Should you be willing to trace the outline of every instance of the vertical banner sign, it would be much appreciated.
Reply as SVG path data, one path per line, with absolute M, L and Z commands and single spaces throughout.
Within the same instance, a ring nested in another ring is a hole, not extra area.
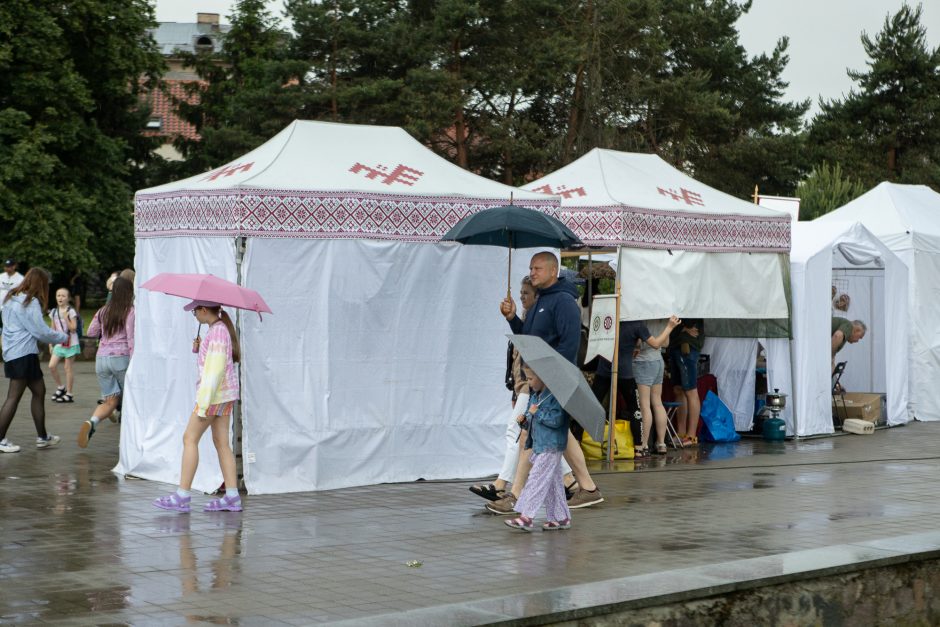
M 599 355 L 612 362 L 614 355 L 614 350 L 617 325 L 615 324 L 617 295 L 598 295 L 593 298 L 592 314 L 589 326 L 589 335 L 585 362 L 591 360 L 594 356 Z

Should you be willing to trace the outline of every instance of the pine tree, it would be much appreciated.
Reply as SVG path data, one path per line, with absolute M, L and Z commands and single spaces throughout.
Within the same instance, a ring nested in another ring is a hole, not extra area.
M 886 18 L 883 28 L 873 39 L 864 33 L 861 39 L 868 58 L 866 72 L 849 71 L 849 75 L 858 85 L 844 99 L 821 103 L 821 112 L 813 121 L 810 140 L 819 147 L 820 158 L 841 164 L 870 187 L 884 180 L 913 183 L 927 183 L 940 190 L 940 52 L 940 48 L 928 49 L 925 30 L 920 21 L 922 10 L 905 5 L 895 14 Z
M 828 163 L 824 162 L 812 171 L 806 179 L 801 182 L 797 188 L 797 194 L 800 199 L 800 207 L 799 218 L 806 221 L 812 220 L 844 205 L 864 193 L 866 188 L 860 181 L 844 175 L 841 167 L 838 163 L 831 167 Z

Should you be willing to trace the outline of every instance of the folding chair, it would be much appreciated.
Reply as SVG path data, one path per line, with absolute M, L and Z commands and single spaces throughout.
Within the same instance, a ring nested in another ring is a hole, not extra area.
M 676 402 L 668 402 L 664 401 L 663 404 L 666 410 L 667 416 L 667 434 L 674 449 L 683 448 L 682 442 L 677 433 L 673 420 L 678 408 L 682 406 L 682 403 Z
M 844 397 L 845 393 L 840 384 L 841 377 L 844 372 L 847 362 L 843 361 L 836 364 L 832 374 L 832 390 L 831 390 L 833 401 L 833 425 L 840 428 L 848 416 Z M 842 416 L 839 416 L 839 400 L 841 400 L 842 410 Z

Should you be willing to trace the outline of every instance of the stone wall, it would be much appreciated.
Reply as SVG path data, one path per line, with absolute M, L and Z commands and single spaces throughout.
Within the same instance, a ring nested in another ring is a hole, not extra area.
M 725 627 L 753 627 L 758 625 L 831 627 L 836 626 L 859 627 L 893 625 L 924 626 L 940 625 L 940 560 L 928 560 L 875 568 L 848 573 L 762 587 L 686 602 L 616 611 L 555 624 L 573 627 L 577 625 L 683 627 L 718 625 Z

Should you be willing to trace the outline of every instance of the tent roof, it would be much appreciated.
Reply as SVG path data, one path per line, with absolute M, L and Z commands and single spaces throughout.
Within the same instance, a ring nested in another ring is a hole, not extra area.
M 182 180 L 139 191 L 139 195 L 184 191 L 243 189 L 291 190 L 495 198 L 509 204 L 511 194 L 515 199 L 546 199 L 542 194 L 520 190 L 477 175 L 456 165 L 437 155 L 398 127 L 359 125 L 297 120 L 259 147 L 215 170 Z
M 793 224 L 790 260 L 792 265 L 806 264 L 808 260 L 820 253 L 833 250 L 831 266 L 835 268 L 844 268 L 864 266 L 884 267 L 885 259 L 889 257 L 895 259 L 896 257 L 879 239 L 859 222 L 834 222 L 826 224 L 813 222 L 798 222 Z
M 841 207 L 814 220 L 814 222 L 827 223 L 842 221 L 860 221 L 872 232 L 881 238 L 916 233 L 940 238 L 940 194 L 923 185 L 904 185 L 887 182 L 882 182 L 861 196 Z
M 786 252 L 789 247 L 789 218 L 787 214 L 744 201 L 707 186 L 671 166 L 656 155 L 594 149 L 565 167 L 525 186 L 525 189 L 562 196 L 562 218 L 586 243 L 594 245 L 624 245 L 637 247 L 715 251 L 763 251 Z
M 511 203 L 552 212 L 559 206 L 558 198 L 513 188 L 469 172 L 440 157 L 397 127 L 340 124 L 297 120 L 256 149 L 211 172 L 136 192 L 135 201 L 135 230 L 138 237 L 170 236 L 182 234 L 230 235 L 239 234 L 279 237 L 365 238 L 435 241 L 462 218 L 484 208 Z

